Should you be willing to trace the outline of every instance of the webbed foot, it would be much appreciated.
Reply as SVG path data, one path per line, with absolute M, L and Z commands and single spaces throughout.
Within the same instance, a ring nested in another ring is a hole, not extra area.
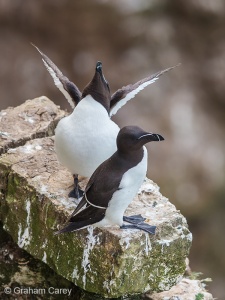
M 156 226 L 152 226 L 146 223 L 142 222 L 137 224 L 127 225 L 124 224 L 119 228 L 124 229 L 139 229 L 151 234 L 155 234 L 156 228 Z
M 147 219 L 143 217 L 142 218 L 141 214 L 137 214 L 139 215 L 127 216 L 123 216 L 123 221 L 133 224 L 137 224 L 141 222 L 143 222 Z

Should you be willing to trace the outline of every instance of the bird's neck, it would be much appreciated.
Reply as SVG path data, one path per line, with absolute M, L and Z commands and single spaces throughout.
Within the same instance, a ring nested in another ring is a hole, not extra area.
M 110 99 L 111 101 L 110 93 L 105 90 L 101 85 L 96 88 L 97 85 L 95 81 L 92 81 L 84 90 L 82 96 L 82 98 L 84 98 L 89 95 L 97 102 L 99 102 L 106 110 L 109 115 L 110 109 Z
M 134 166 L 138 164 L 142 159 L 144 155 L 144 149 L 143 147 L 141 148 L 136 150 L 130 151 L 119 151 L 118 149 L 118 155 L 121 159 L 122 160 L 126 162 L 130 165 Z

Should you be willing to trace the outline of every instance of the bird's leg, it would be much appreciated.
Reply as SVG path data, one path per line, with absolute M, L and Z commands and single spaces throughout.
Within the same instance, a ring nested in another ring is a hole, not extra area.
M 123 221 L 133 224 L 137 224 L 141 222 L 143 222 L 147 219 L 143 217 L 142 218 L 141 214 L 137 214 L 139 215 L 127 216 L 123 216 Z
M 68 195 L 70 197 L 78 199 L 83 196 L 83 192 L 79 186 L 78 179 L 78 174 L 73 174 L 74 182 L 74 186 L 73 191 L 72 189 Z
M 152 226 L 146 223 L 142 222 L 138 224 L 125 225 L 124 223 L 120 228 L 123 229 L 139 229 L 151 234 L 155 234 L 156 226 Z

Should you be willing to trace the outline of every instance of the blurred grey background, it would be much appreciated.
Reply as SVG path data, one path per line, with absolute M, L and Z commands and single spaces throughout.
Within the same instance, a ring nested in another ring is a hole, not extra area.
M 70 111 L 67 101 L 54 85 L 41 60 L 40 56 L 30 43 L 34 43 L 57 64 L 66 76 L 76 83 L 81 90 L 92 78 L 96 61 L 102 60 L 105 75 L 110 84 L 112 93 L 123 86 L 137 81 L 150 74 L 181 62 L 181 66 L 164 75 L 155 83 L 144 90 L 118 112 L 114 119 L 121 127 L 127 125 L 138 125 L 146 129 L 162 134 L 165 138 L 165 142 L 148 145 L 150 158 L 148 176 L 160 186 L 162 192 L 183 214 L 187 219 L 194 238 L 190 258 L 190 265 L 193 271 L 204 273 L 203 278 L 209 277 L 214 280 L 209 285 L 209 290 L 217 298 L 224 299 L 225 291 L 225 183 L 225 36 L 225 0 L 116 0 L 112 1 L 94 0 L 71 1 L 67 0 L 0 0 L 0 109 L 18 105 L 29 99 L 45 95 L 63 108 Z

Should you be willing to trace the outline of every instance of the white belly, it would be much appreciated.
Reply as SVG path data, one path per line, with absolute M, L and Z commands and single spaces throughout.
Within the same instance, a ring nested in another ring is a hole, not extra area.
M 110 119 L 104 107 L 93 99 L 89 94 L 88 96 L 81 100 L 71 115 L 62 119 L 58 124 L 55 131 L 55 148 L 57 156 L 60 162 L 74 174 L 78 174 L 89 178 L 95 170 L 101 163 L 107 159 L 117 150 L 116 143 L 116 138 L 120 128 Z
M 127 172 L 123 176 L 119 188 L 119 190 L 115 192 L 112 198 L 109 203 L 109 205 L 106 211 L 106 214 L 103 220 L 93 225 L 99 227 L 117 225 L 121 226 L 123 223 L 123 217 L 124 213 L 128 206 L 136 195 L 139 189 L 145 178 L 147 170 L 147 150 L 144 146 L 144 156 L 141 162 L 136 166 L 132 168 Z

